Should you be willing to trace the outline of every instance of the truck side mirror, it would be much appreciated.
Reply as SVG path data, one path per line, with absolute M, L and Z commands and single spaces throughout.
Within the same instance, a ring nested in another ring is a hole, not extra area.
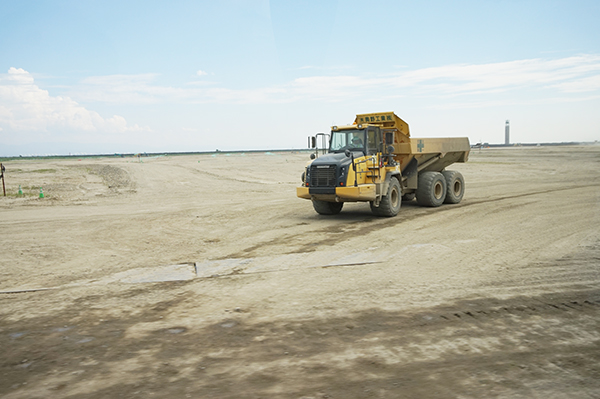
M 309 136 L 308 141 L 309 144 L 309 148 L 315 148 L 316 146 L 316 137 L 314 136 Z
M 310 158 L 312 160 L 314 160 L 316 157 L 317 156 L 313 153 L 311 153 Z
M 393 153 L 394 149 L 394 146 L 390 145 L 387 147 L 387 151 L 389 154 Z
M 351 157 L 351 154 L 349 149 L 346 149 L 344 153 L 346 157 L 349 157 L 347 158 Z

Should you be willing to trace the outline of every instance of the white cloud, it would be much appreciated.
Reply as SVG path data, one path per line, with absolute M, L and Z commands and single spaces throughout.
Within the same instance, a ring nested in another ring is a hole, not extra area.
M 7 74 L 0 74 L 0 130 L 19 132 L 46 132 L 56 130 L 75 132 L 120 133 L 145 130 L 137 125 L 129 126 L 123 117 L 116 115 L 111 118 L 105 119 L 96 112 L 87 109 L 68 97 L 51 96 L 48 91 L 41 89 L 35 84 L 33 76 L 28 72 L 20 68 L 11 67 Z
M 196 74 L 198 76 L 203 76 L 208 75 L 208 73 L 204 71 L 200 70 L 198 70 Z
M 547 86 L 558 82 L 573 83 L 588 79 L 589 73 L 594 73 L 600 76 L 600 56 L 594 55 L 586 55 L 555 60 L 530 59 L 499 63 L 468 65 L 452 65 L 418 70 L 404 73 L 392 79 L 396 87 L 419 87 L 426 89 L 438 90 L 444 93 L 459 94 L 465 94 L 517 89 L 527 87 L 549 87 L 561 89 L 558 85 Z
M 139 104 L 151 104 L 156 103 L 171 96 L 179 90 L 166 87 L 155 86 L 153 82 L 159 75 L 148 73 L 147 74 L 95 76 L 84 79 L 81 83 L 71 94 L 82 101 L 94 101 L 110 103 Z
M 589 77 L 571 81 L 561 83 L 551 86 L 561 91 L 573 93 L 581 92 L 585 92 L 600 91 L 600 75 L 597 75 Z
M 461 64 L 427 68 L 387 75 L 371 76 L 316 76 L 297 79 L 286 87 L 288 93 L 310 98 L 334 100 L 370 96 L 379 98 L 403 96 L 440 98 L 450 96 L 475 96 L 488 95 L 492 97 L 498 93 L 521 90 L 548 90 L 554 95 L 584 91 L 600 91 L 600 55 L 584 55 L 554 60 L 532 59 L 498 63 L 480 64 Z
M 299 101 L 339 101 L 358 98 L 396 98 L 401 96 L 439 98 L 451 96 L 476 96 L 487 95 L 492 97 L 499 93 L 521 90 L 546 90 L 548 95 L 556 95 L 600 91 L 600 55 L 582 55 L 554 60 L 532 59 L 496 63 L 447 65 L 383 75 L 359 76 L 350 75 L 301 77 L 282 85 L 244 89 L 229 88 L 207 81 L 202 84 L 187 84 L 183 87 L 173 87 L 156 85 L 157 74 L 99 76 L 87 78 L 72 93 L 72 97 L 84 100 L 128 104 L 173 103 L 216 103 L 249 104 L 287 103 Z M 197 71 L 198 76 L 204 75 L 205 71 Z

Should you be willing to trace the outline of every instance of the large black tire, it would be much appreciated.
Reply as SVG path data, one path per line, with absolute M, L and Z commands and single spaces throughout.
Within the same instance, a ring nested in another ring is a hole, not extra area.
M 322 215 L 333 215 L 337 214 L 341 211 L 343 206 L 343 202 L 331 202 L 316 200 L 312 200 L 313 206 L 316 212 Z
M 392 177 L 389 185 L 387 193 L 381 200 L 378 207 L 374 206 L 373 202 L 370 203 L 372 212 L 376 215 L 381 216 L 387 217 L 391 217 L 395 216 L 399 213 L 401 206 L 401 190 L 400 185 L 398 179 Z
M 437 207 L 443 204 L 446 196 L 446 181 L 441 172 L 424 172 L 419 174 L 418 179 L 418 187 L 416 193 L 417 203 L 422 206 Z
M 456 204 L 460 203 L 463 197 L 465 188 L 464 183 L 464 179 L 461 173 L 456 171 L 443 171 L 442 173 L 446 181 L 447 188 L 446 197 L 444 202 L 451 204 Z

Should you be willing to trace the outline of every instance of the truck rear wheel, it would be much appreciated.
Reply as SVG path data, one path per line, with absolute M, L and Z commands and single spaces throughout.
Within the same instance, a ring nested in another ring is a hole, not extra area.
M 437 207 L 443 204 L 446 197 L 446 180 L 441 172 L 424 172 L 419 174 L 418 179 L 418 187 L 416 193 L 417 203 L 422 206 Z
M 371 209 L 374 214 L 379 216 L 392 217 L 397 215 L 401 207 L 401 190 L 400 185 L 398 179 L 392 177 L 389 185 L 387 195 L 382 198 L 378 207 L 375 207 L 371 201 Z
M 447 188 L 446 197 L 444 202 L 451 204 L 458 204 L 462 200 L 464 193 L 464 179 L 461 173 L 456 171 L 443 171 L 442 173 L 446 181 Z
M 312 200 L 313 206 L 316 212 L 322 215 L 333 215 L 337 214 L 341 211 L 343 206 L 343 202 L 331 202 L 316 200 Z

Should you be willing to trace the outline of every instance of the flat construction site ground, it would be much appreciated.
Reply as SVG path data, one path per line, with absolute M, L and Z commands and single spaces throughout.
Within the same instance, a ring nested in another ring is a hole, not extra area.
M 0 197 L 0 388 L 1 398 L 446 398 L 600 398 L 600 146 L 577 146 L 472 150 L 469 163 L 452 166 L 466 177 L 466 194 L 461 204 L 429 209 L 405 202 L 396 218 L 374 217 L 366 203 L 347 204 L 338 216 L 319 216 L 309 202 L 294 196 L 308 153 L 249 153 L 150 157 L 17 160 L 5 162 L 8 197 Z M 41 186 L 46 198 L 37 198 Z M 20 184 L 25 194 L 16 196 Z

